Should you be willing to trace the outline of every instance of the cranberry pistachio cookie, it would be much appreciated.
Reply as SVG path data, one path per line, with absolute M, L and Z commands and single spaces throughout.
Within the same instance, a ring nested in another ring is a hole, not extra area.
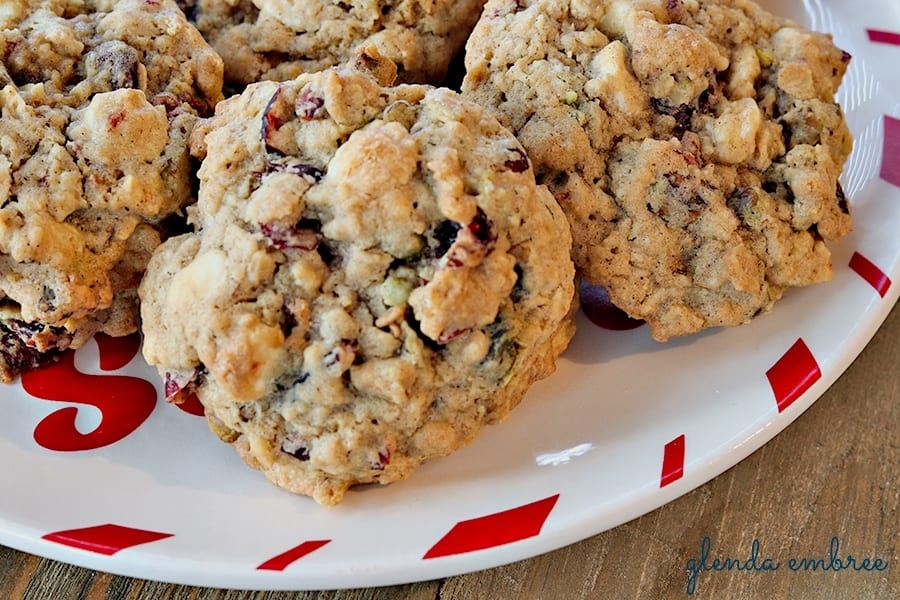
M 176 402 L 194 392 L 204 406 L 211 429 L 277 485 L 327 505 L 338 503 L 351 485 L 371 482 L 390 483 L 407 477 L 422 461 L 447 454 L 473 439 L 486 425 L 502 420 L 534 381 L 549 374 L 574 331 L 570 314 L 575 285 L 570 235 L 565 216 L 545 187 L 536 185 L 528 160 L 516 139 L 478 106 L 450 90 L 418 85 L 385 87 L 360 70 L 341 67 L 304 75 L 287 83 L 261 82 L 219 105 L 215 116 L 194 130 L 192 142 L 201 162 L 199 201 L 191 217 L 197 231 L 169 239 L 154 255 L 141 288 L 145 358 L 165 376 L 167 393 Z M 376 57 L 355 61 L 383 74 Z
M 0 377 L 7 381 L 61 349 L 80 346 L 97 331 L 120 336 L 137 331 L 137 283 L 153 249 L 160 243 L 163 222 L 192 199 L 188 135 L 199 114 L 212 113 L 213 106 L 222 99 L 222 63 L 171 0 L 18 0 L 5 3 L 0 15 L 0 263 Z
M 748 0 L 490 0 L 468 43 L 463 93 L 487 108 L 517 135 L 533 162 L 538 181 L 548 185 L 572 224 L 575 266 L 586 280 L 606 287 L 613 302 L 633 317 L 646 320 L 658 341 L 715 326 L 740 324 L 771 308 L 787 288 L 825 281 L 833 275 L 827 241 L 842 238 L 851 228 L 850 210 L 838 179 L 853 142 L 834 96 L 851 57 L 833 45 L 831 38 L 772 15 Z
M 358 48 L 374 44 L 383 55 L 397 64 L 399 81 L 411 83 L 442 83 L 452 59 L 461 52 L 471 28 L 478 19 L 484 0 L 350 0 L 178 0 L 185 12 L 225 60 L 227 82 L 238 88 L 262 79 L 279 81 L 291 79 L 304 72 L 314 72 L 346 62 Z

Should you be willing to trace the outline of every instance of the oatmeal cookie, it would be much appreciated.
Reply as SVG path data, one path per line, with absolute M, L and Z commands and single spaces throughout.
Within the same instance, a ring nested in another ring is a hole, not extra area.
M 192 199 L 188 136 L 199 114 L 208 114 L 221 98 L 222 62 L 171 0 L 138 1 L 20 0 L 6 3 L 0 14 L 0 261 L 0 376 L 6 382 L 52 353 L 70 347 L 77 348 L 98 331 L 122 336 L 137 330 L 137 283 L 153 249 L 161 242 L 162 223 Z
M 840 239 L 852 227 L 849 206 L 838 179 L 853 142 L 834 96 L 851 57 L 833 45 L 831 38 L 772 15 L 748 0 L 490 0 L 468 43 L 463 94 L 489 109 L 518 136 L 534 163 L 538 181 L 546 183 L 566 213 L 573 230 L 575 264 L 583 278 L 606 287 L 613 302 L 635 318 L 646 320 L 658 341 L 715 326 L 740 324 L 771 308 L 787 288 L 829 280 L 833 271 L 826 241 Z
M 261 82 L 221 104 L 215 117 L 194 129 L 195 151 L 203 157 L 199 202 L 191 217 L 197 231 L 170 239 L 155 252 L 141 287 L 145 358 L 165 376 L 167 393 L 176 402 L 194 391 L 204 406 L 211 429 L 276 484 L 327 505 L 339 502 L 350 485 L 369 482 L 390 483 L 407 477 L 422 461 L 451 453 L 516 406 L 532 382 L 549 374 L 574 331 L 570 313 L 574 290 L 574 268 L 569 257 L 571 241 L 566 218 L 545 187 L 538 186 L 519 143 L 480 107 L 449 90 L 417 85 L 385 87 L 355 69 L 333 68 L 285 83 Z
M 260 79 L 281 81 L 291 79 L 302 73 L 317 71 L 346 62 L 357 48 L 375 44 L 382 54 L 397 64 L 399 81 L 411 83 L 443 83 L 452 59 L 461 52 L 468 34 L 479 16 L 484 0 L 350 0 L 178 0 L 185 12 L 225 60 L 227 82 L 238 89 Z

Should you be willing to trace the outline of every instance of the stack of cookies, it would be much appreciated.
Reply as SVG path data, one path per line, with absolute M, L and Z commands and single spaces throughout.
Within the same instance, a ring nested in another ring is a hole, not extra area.
M 353 484 L 404 480 L 421 462 L 450 453 L 508 415 L 535 381 L 550 374 L 572 336 L 576 277 L 605 288 L 613 302 L 662 340 L 716 326 L 741 324 L 770 309 L 786 289 L 830 279 L 829 241 L 847 234 L 852 222 L 838 179 L 852 142 L 834 95 L 850 59 L 829 40 L 741 0 L 420 0 L 370 2 L 319 0 L 86 0 L 19 0 L 1 15 L 3 37 L 0 103 L 0 186 L 3 235 L 0 239 L 0 369 L 7 380 L 101 331 L 118 336 L 142 329 L 145 358 L 161 372 L 170 401 L 198 396 L 212 431 L 275 484 L 327 505 L 338 503 Z M 445 87 L 466 45 L 461 93 Z
M 98 331 L 119 337 L 137 331 L 137 287 L 151 254 L 171 228 L 171 220 L 193 201 L 193 172 L 188 150 L 188 138 L 198 118 L 210 115 L 222 97 L 223 62 L 172 2 L 80 0 L 5 1 L 0 17 L 0 297 L 0 377 L 7 381 L 65 349 L 80 347 Z

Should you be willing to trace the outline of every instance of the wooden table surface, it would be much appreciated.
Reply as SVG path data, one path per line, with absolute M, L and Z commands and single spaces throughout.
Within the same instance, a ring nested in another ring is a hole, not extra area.
M 0 546 L 0 598 L 115 600 L 125 599 L 332 600 L 367 599 L 425 600 L 635 598 L 687 598 L 694 565 L 693 598 L 900 599 L 900 308 L 899 304 L 861 355 L 831 389 L 785 431 L 741 463 L 700 488 L 643 517 L 560 550 L 510 565 L 457 577 L 393 587 L 319 592 L 260 592 L 205 589 L 132 579 L 62 564 Z M 797 561 L 791 570 L 790 559 L 825 559 L 823 564 L 843 570 L 807 570 Z M 735 559 L 728 569 L 722 569 L 727 558 Z

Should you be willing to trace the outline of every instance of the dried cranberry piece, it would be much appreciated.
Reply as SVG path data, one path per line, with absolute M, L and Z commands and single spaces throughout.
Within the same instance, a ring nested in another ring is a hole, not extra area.
M 183 101 L 170 92 L 161 92 L 151 97 L 150 102 L 155 106 L 162 106 L 165 108 L 168 118 L 173 118 L 186 112 L 185 105 Z
M 10 342 L 4 334 L 0 339 L 0 372 L 4 381 L 11 381 L 20 374 L 37 368 L 55 359 L 54 353 L 41 354 L 33 348 L 29 348 L 19 341 Z
M 445 345 L 449 343 L 455 339 L 469 332 L 473 328 L 469 327 L 467 328 L 461 328 L 457 329 L 447 332 L 443 332 L 438 336 L 437 343 L 441 345 Z
M 22 341 L 27 343 L 28 339 L 29 338 L 43 331 L 44 325 L 39 323 L 29 323 L 21 320 L 11 319 L 5 323 L 6 327 L 17 335 Z
M 208 372 L 202 364 L 194 368 L 193 372 L 185 377 L 184 374 L 169 372 L 165 373 L 164 389 L 167 402 L 175 404 L 180 404 L 188 400 L 191 396 L 195 396 L 197 390 L 205 381 Z
M 493 227 L 491 222 L 481 208 L 479 207 L 474 218 L 468 226 L 469 231 L 473 234 L 475 238 L 485 246 L 491 246 L 497 241 L 497 235 Z
M 305 120 L 309 121 L 324 117 L 325 111 L 323 109 L 325 102 L 324 98 L 317 95 L 309 88 L 304 88 L 298 95 L 294 109 L 296 115 Z
M 286 173 L 306 178 L 311 183 L 317 183 L 321 181 L 325 174 L 323 170 L 309 164 L 295 161 L 275 160 L 267 161 L 266 173 Z
M 279 85 L 263 112 L 261 132 L 262 139 L 265 144 L 267 151 L 282 154 L 287 154 L 289 140 L 284 135 L 278 136 L 279 130 L 293 117 L 293 113 L 284 96 L 283 87 Z
M 283 88 L 278 86 L 266 106 L 263 112 L 263 127 L 262 131 L 263 139 L 266 139 L 271 130 L 276 130 L 282 126 L 286 122 L 289 117 L 283 113 Z
M 28 322 L 17 319 L 11 319 L 1 324 L 2 328 L 16 335 L 23 344 L 40 352 L 53 351 L 62 351 L 68 349 L 75 336 L 63 327 L 46 325 L 38 322 Z M 50 302 L 56 298 L 51 288 L 45 287 L 42 302 Z M 45 296 L 49 298 L 45 301 Z
M 37 324 L 29 324 L 23 321 L 15 320 L 11 320 L 4 322 L 0 322 L 0 378 L 4 381 L 11 381 L 20 374 L 37 368 L 58 359 L 61 351 L 71 343 L 71 334 L 67 339 L 61 338 L 59 345 L 54 345 L 52 340 L 47 349 L 39 350 L 31 336 L 42 332 L 42 326 L 36 330 Z
M 476 264 L 482 260 L 493 248 L 497 239 L 497 235 L 491 223 L 480 207 L 479 207 L 474 218 L 466 227 L 467 236 L 457 234 L 455 240 L 449 250 L 447 250 L 442 261 L 443 266 L 454 268 Z
M 351 364 L 356 358 L 356 354 L 359 346 L 357 340 L 343 339 L 323 357 L 323 363 L 326 369 L 339 364 L 348 359 Z
M 260 226 L 262 232 L 272 246 L 280 250 L 290 249 L 313 250 L 319 245 L 321 224 L 316 220 L 304 219 L 291 228 L 287 228 L 265 223 Z
M 391 458 L 391 448 L 386 447 L 378 452 L 378 461 L 369 466 L 374 470 L 383 471 L 390 462 Z
M 515 158 L 504 161 L 504 167 L 509 170 L 518 173 L 524 172 L 528 170 L 530 166 L 529 160 L 523 150 L 518 148 L 512 148 L 508 150 L 515 154 Z
M 166 372 L 165 376 L 164 389 L 165 396 L 167 399 L 175 396 L 182 388 L 173 378 L 171 373 Z

